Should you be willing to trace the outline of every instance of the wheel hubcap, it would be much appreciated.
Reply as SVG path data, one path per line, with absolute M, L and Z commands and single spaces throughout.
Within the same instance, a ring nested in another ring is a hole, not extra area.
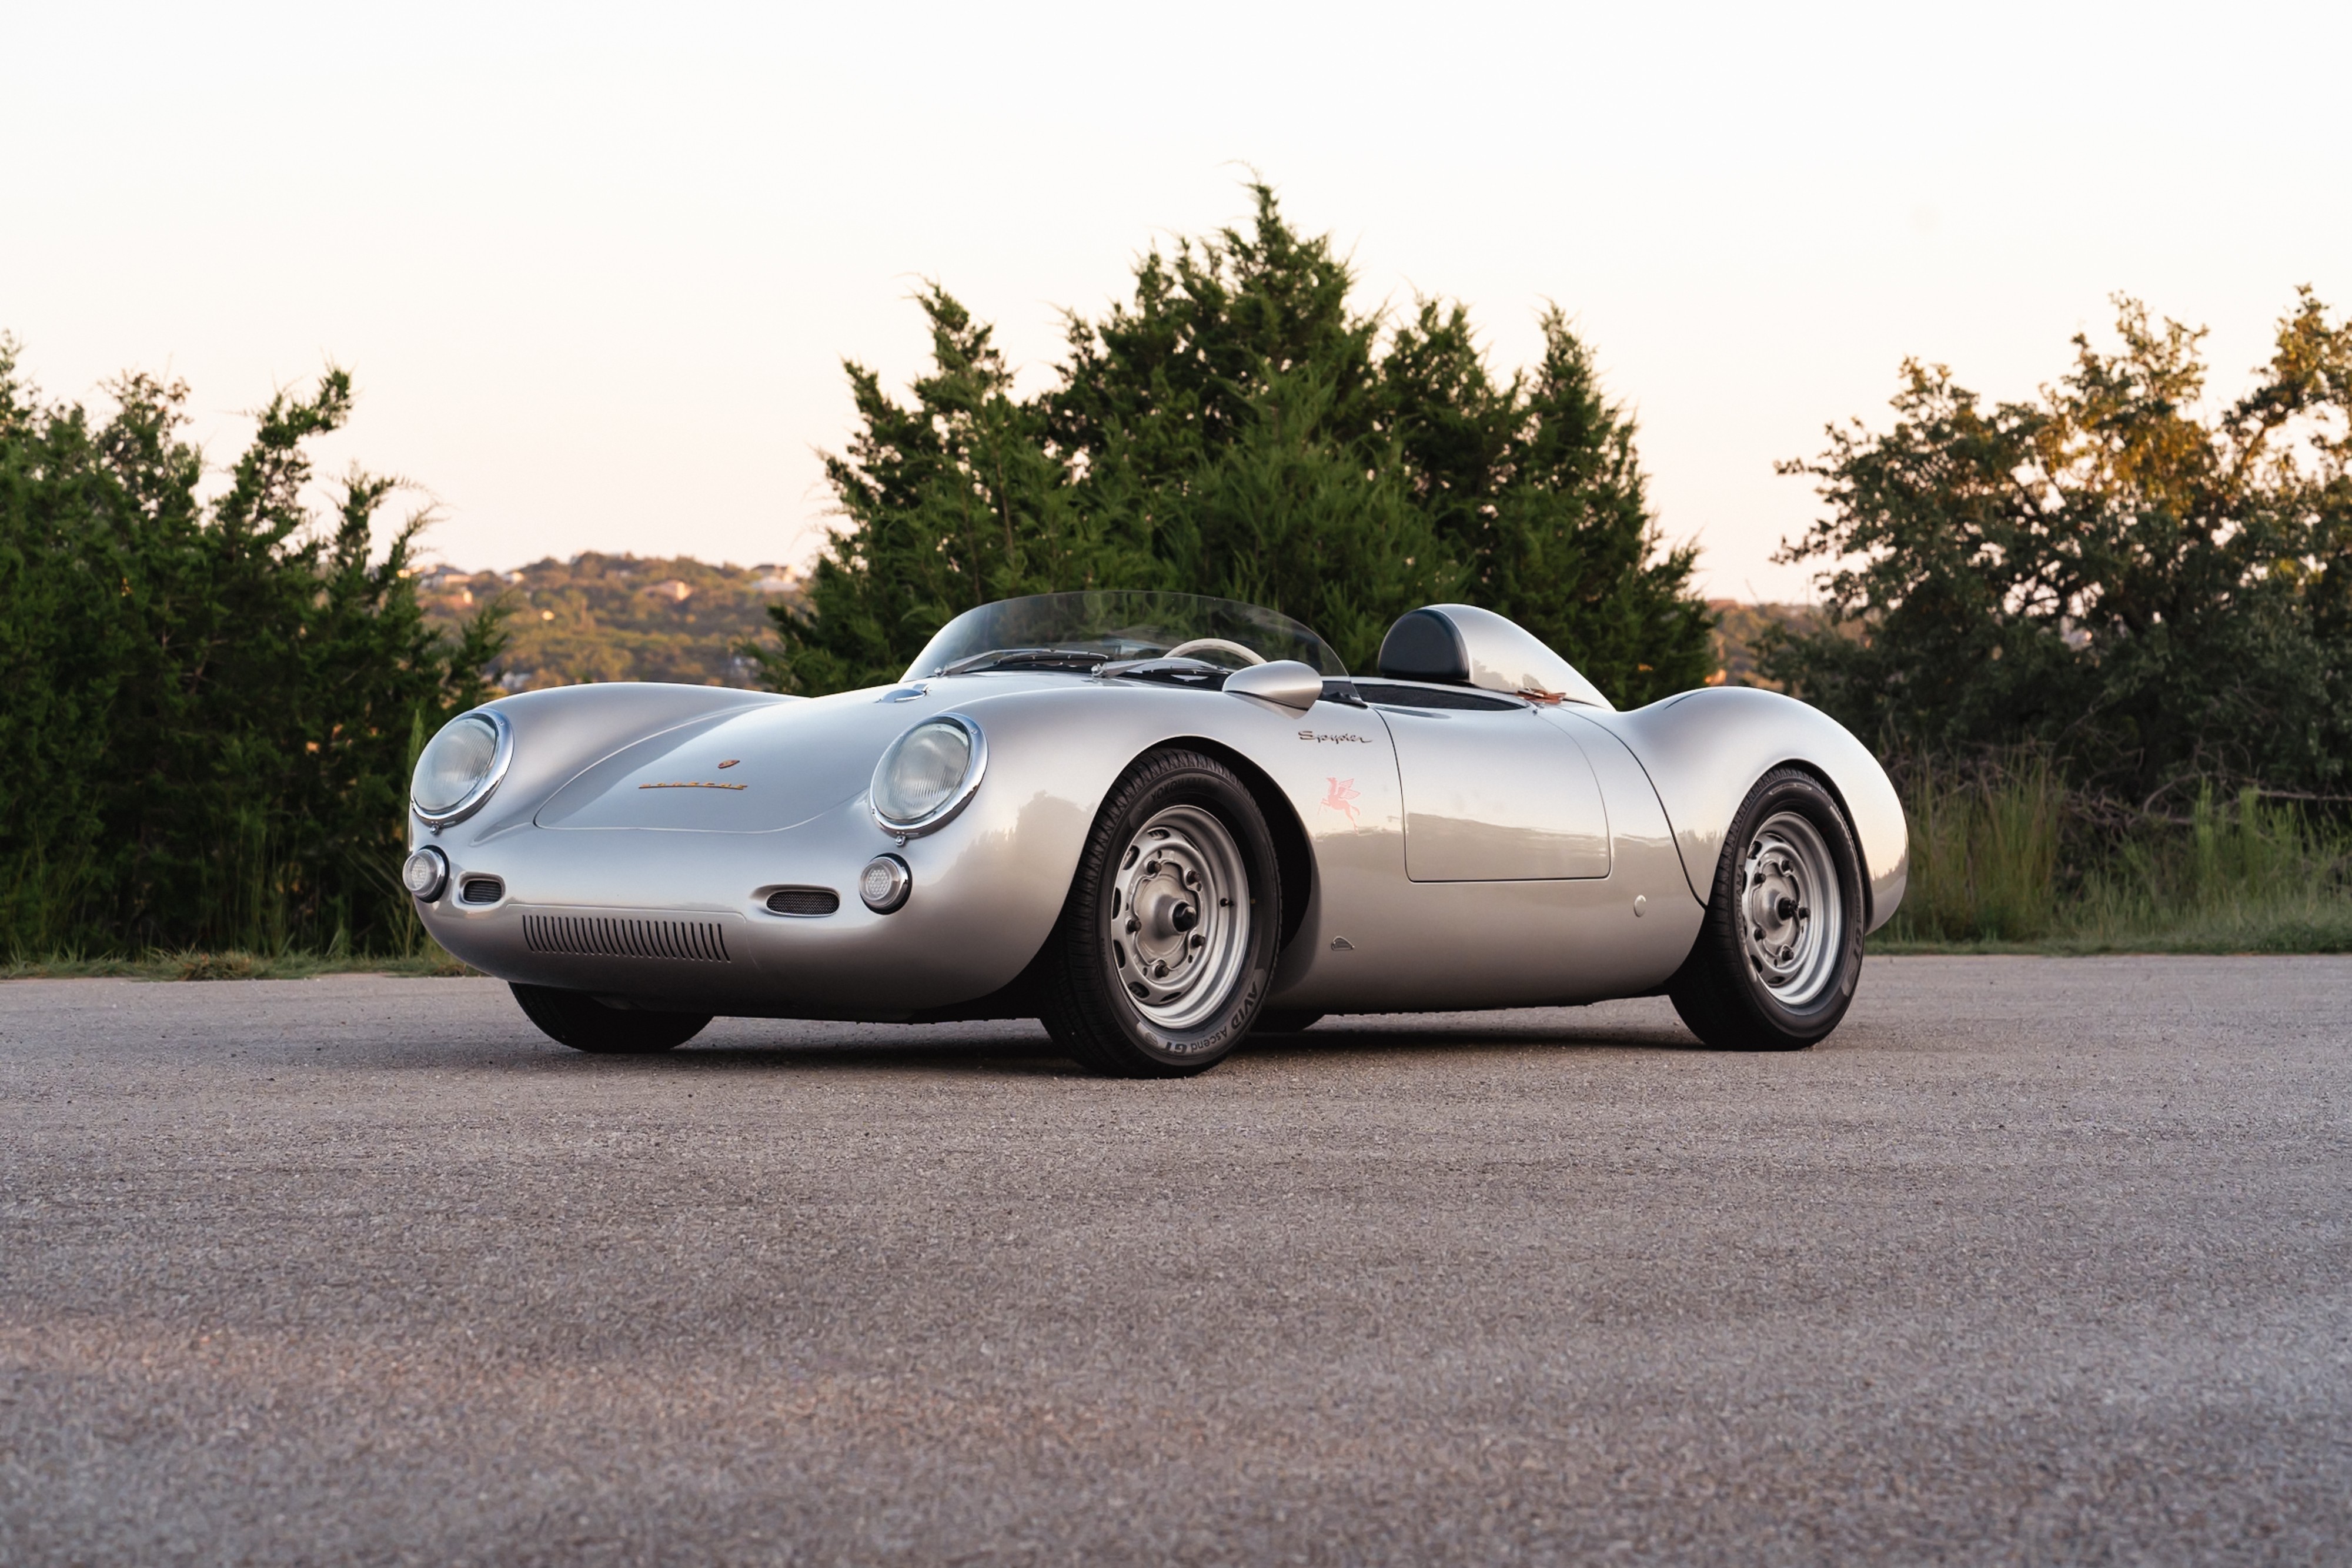
M 1155 814 L 1132 839 L 1120 857 L 1107 909 L 1107 936 L 1115 970 L 1142 1015 L 1161 1029 L 1193 1028 L 1215 1013 L 1228 999 L 1246 960 L 1250 925 L 1247 880 L 1240 851 L 1230 832 L 1215 816 L 1197 807 L 1177 806 Z
M 1784 1006 L 1799 1009 L 1817 999 L 1833 982 L 1840 959 L 1843 920 L 1842 891 L 1835 862 L 1820 831 L 1806 818 L 1783 811 L 1766 820 L 1748 846 L 1743 865 L 1742 925 L 1748 963 L 1760 980 Z

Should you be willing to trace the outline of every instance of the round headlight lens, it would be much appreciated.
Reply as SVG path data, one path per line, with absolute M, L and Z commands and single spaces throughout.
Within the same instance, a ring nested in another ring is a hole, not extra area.
M 977 782 L 975 763 L 979 754 L 978 727 L 957 717 L 940 717 L 919 724 L 899 737 L 883 756 L 875 774 L 871 797 L 876 816 L 887 826 L 904 830 L 935 825 L 963 796 L 967 781 Z
M 402 870 L 404 886 L 420 902 L 428 903 L 436 901 L 446 888 L 449 872 L 447 858 L 437 848 L 428 845 L 415 850 L 404 861 Z
M 465 714 L 443 727 L 426 746 L 419 758 L 412 783 L 412 801 L 418 813 L 429 821 L 449 816 L 487 792 L 500 759 L 502 736 L 499 725 L 483 714 Z

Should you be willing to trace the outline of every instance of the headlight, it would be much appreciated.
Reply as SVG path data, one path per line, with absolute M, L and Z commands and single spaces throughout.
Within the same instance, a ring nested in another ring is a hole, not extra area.
M 417 818 L 436 829 L 461 820 L 478 809 L 499 784 L 512 757 L 512 734 L 508 719 L 493 709 L 478 709 L 449 722 L 434 737 L 420 755 L 412 783 L 412 806 Z
M 447 859 L 438 848 L 428 845 L 414 851 L 403 864 L 402 879 L 405 887 L 419 902 L 431 903 L 438 899 L 447 883 L 449 870 Z
M 982 780 L 986 760 L 985 740 L 976 722 L 960 714 L 946 714 L 919 724 L 895 741 L 877 764 L 870 792 L 871 810 L 878 823 L 897 836 L 915 836 L 944 825 L 967 803 Z

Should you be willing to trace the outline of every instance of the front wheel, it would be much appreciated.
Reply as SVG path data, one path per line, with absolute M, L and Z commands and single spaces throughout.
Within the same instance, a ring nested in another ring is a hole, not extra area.
M 1107 1074 L 1139 1077 L 1189 1076 L 1219 1062 L 1250 1030 L 1273 970 L 1280 925 L 1278 873 L 1272 835 L 1250 790 L 1224 763 L 1197 752 L 1171 749 L 1146 757 L 1117 785 L 1097 819 L 1045 957 L 1040 1009 L 1050 1034 L 1072 1056 Z
M 551 1039 L 583 1051 L 602 1054 L 648 1054 L 667 1051 L 686 1042 L 709 1024 L 711 1016 L 627 1009 L 610 1007 L 583 992 L 518 983 L 509 987 L 525 1014 Z
M 1669 995 L 1682 1020 L 1707 1045 L 1725 1050 L 1778 1051 L 1806 1049 L 1835 1030 L 1852 1001 L 1861 973 L 1864 910 L 1860 855 L 1837 800 L 1811 775 L 1794 768 L 1780 768 L 1759 780 L 1736 816 L 1717 866 L 1705 919 L 1696 946 L 1669 984 Z

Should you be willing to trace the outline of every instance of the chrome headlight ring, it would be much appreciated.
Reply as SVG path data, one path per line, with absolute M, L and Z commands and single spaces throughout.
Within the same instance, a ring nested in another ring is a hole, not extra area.
M 414 776 L 412 779 L 411 810 L 418 820 L 435 831 L 466 819 L 480 809 L 495 790 L 511 764 L 514 749 L 513 727 L 507 716 L 489 706 L 459 716 L 437 732 L 419 758 L 419 768 L 436 744 L 457 725 L 478 722 L 488 726 L 493 737 L 492 753 L 488 766 L 459 799 L 438 810 L 429 810 L 415 800 Z
M 447 856 L 437 846 L 425 845 L 413 852 L 403 863 L 401 876 L 404 888 L 420 903 L 430 904 L 437 901 L 449 883 L 450 871 Z
M 987 764 L 987 747 L 984 733 L 975 720 L 961 713 L 950 712 L 931 716 L 914 726 L 896 738 L 878 761 L 868 790 L 868 808 L 874 819 L 886 832 L 902 840 L 923 835 L 946 825 L 963 810 L 982 782 Z M 909 742 L 926 729 L 947 726 L 961 731 L 969 747 L 968 756 L 961 779 L 939 803 L 921 814 L 900 821 L 887 814 L 883 805 L 888 771 L 901 759 Z

